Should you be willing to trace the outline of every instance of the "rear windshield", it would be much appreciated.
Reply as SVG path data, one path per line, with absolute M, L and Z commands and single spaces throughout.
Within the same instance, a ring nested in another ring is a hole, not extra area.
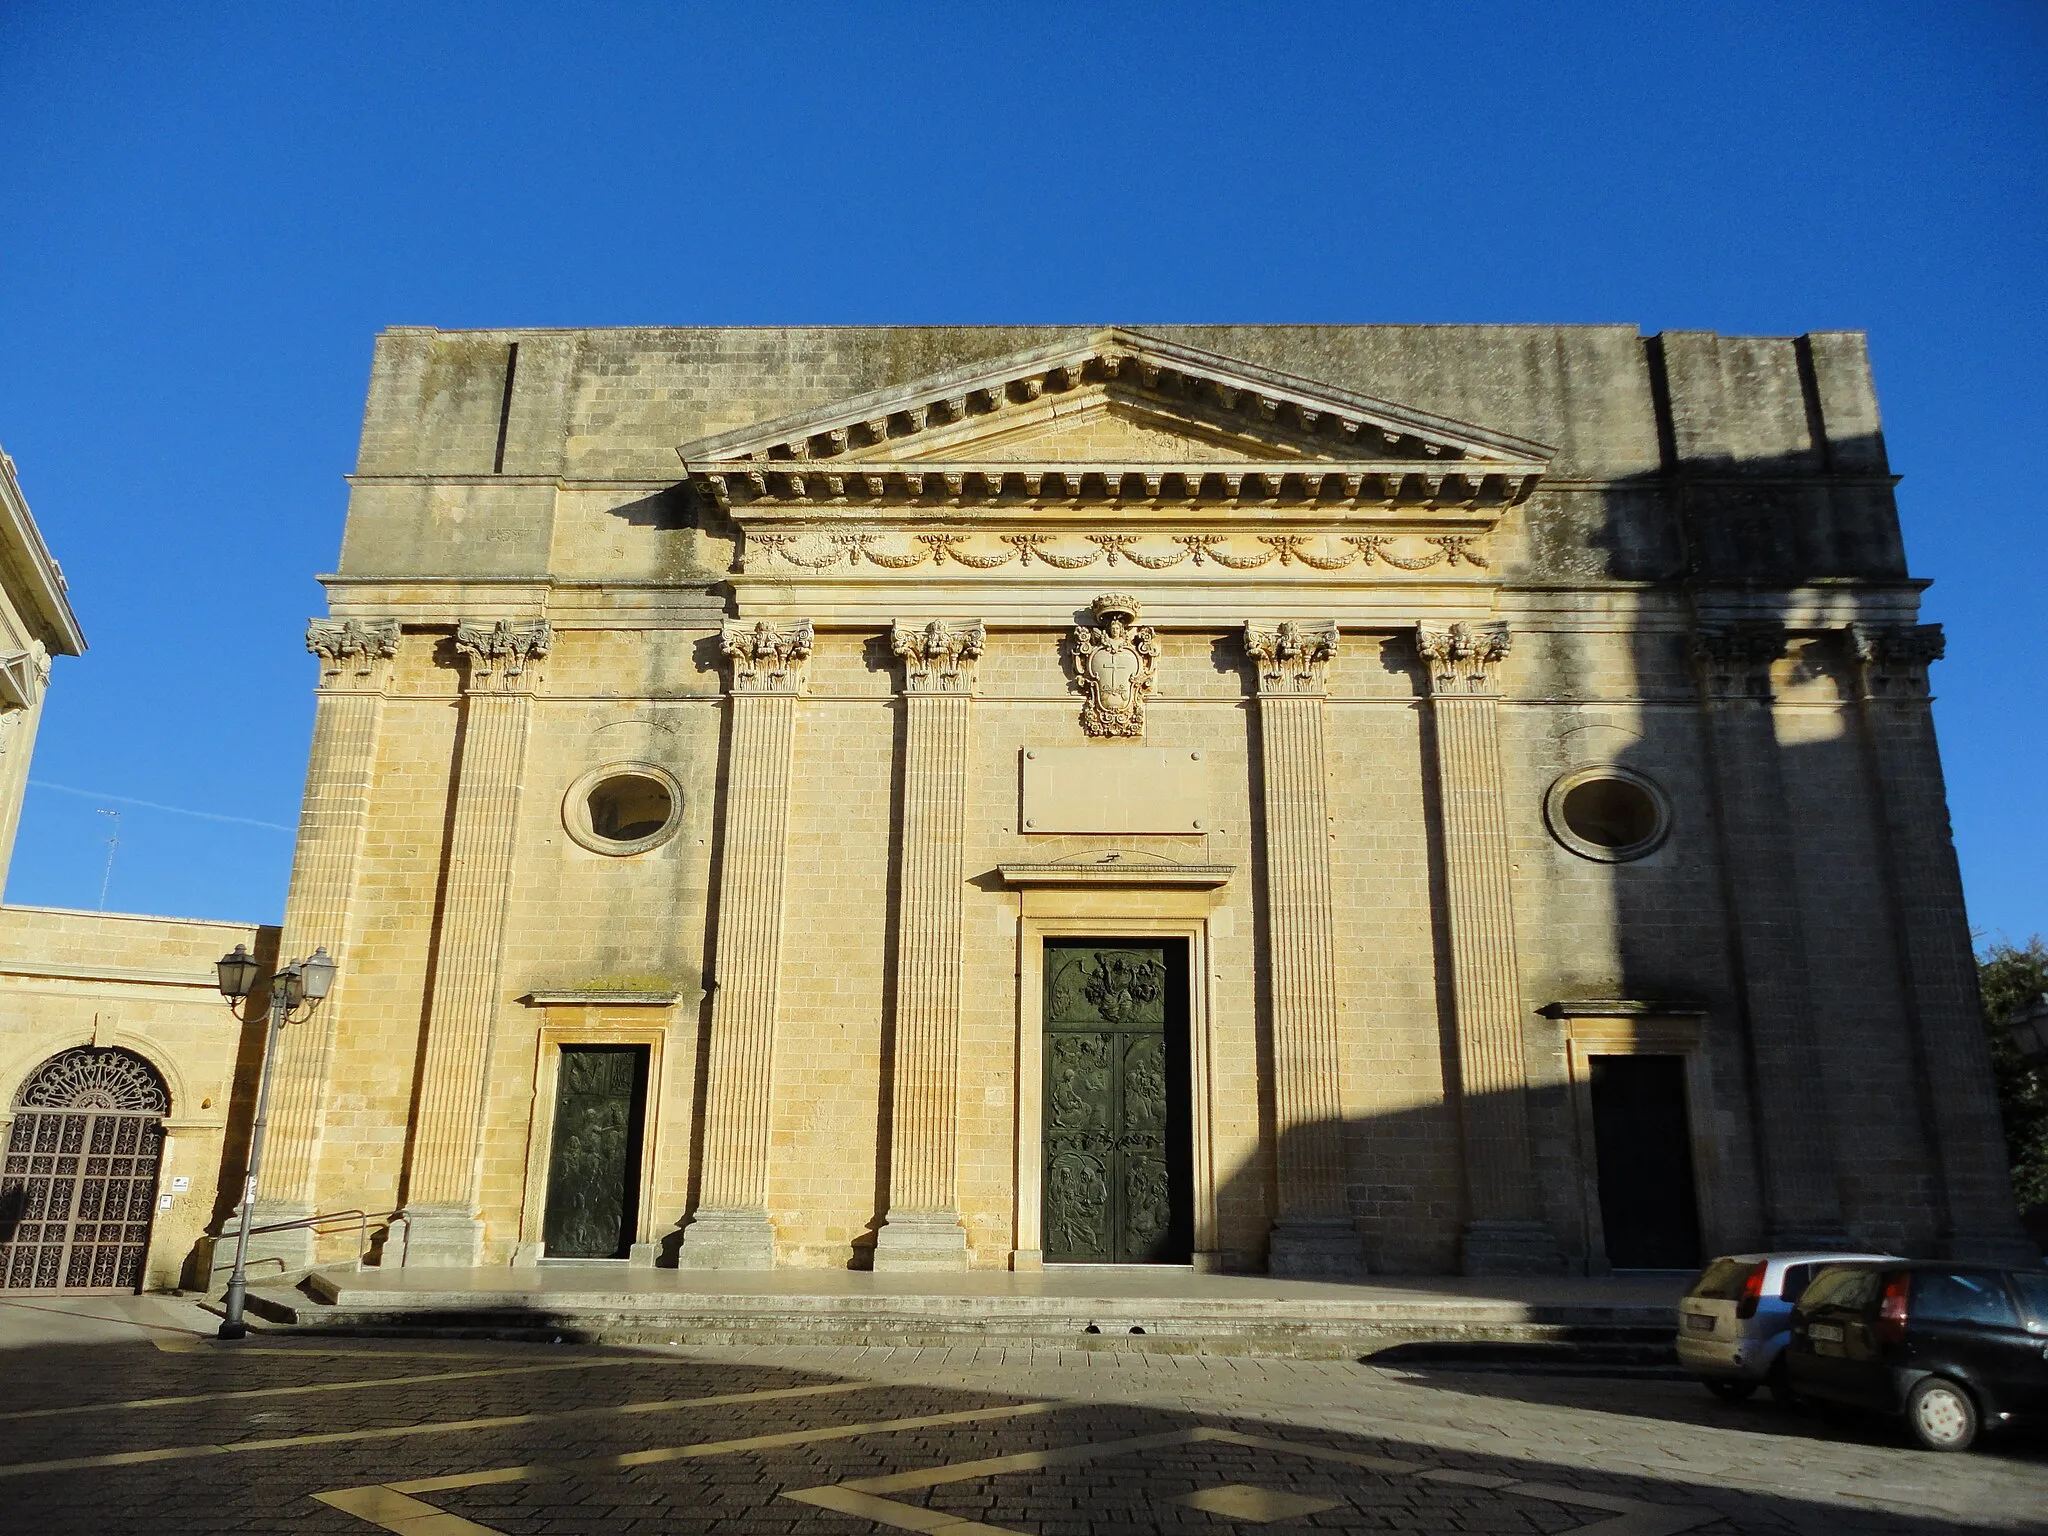
M 1959 1322 L 2016 1328 L 2019 1320 L 2001 1275 L 1992 1271 L 1923 1271 L 1914 1276 L 1910 1315 L 1915 1322 Z
M 1875 1296 L 1880 1276 L 1877 1270 L 1839 1266 L 1822 1269 L 1805 1288 L 1798 1302 L 1800 1310 L 1810 1312 L 1826 1305 L 1860 1310 Z
M 1702 1272 L 1689 1293 L 1692 1297 L 1726 1300 L 1740 1300 L 1744 1293 L 1744 1282 L 1750 1271 L 1756 1267 L 1753 1263 L 1724 1257 L 1714 1261 Z

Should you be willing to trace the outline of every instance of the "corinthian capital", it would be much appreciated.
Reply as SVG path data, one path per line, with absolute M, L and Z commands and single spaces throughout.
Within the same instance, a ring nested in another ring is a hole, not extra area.
M 385 674 L 398 646 L 399 626 L 395 619 L 349 619 L 339 620 L 312 620 L 306 634 L 306 649 L 320 659 L 320 684 L 325 689 L 364 684 Z
M 905 662 L 905 692 L 912 694 L 971 694 L 975 689 L 977 664 L 986 647 L 986 628 L 979 620 L 952 624 L 934 619 L 922 626 L 895 623 L 891 635 L 892 650 Z
M 531 665 L 550 654 L 553 638 L 552 629 L 545 619 L 527 620 L 500 619 L 495 621 L 464 621 L 458 625 L 455 637 L 456 649 L 468 662 L 468 685 L 473 692 L 495 686 L 508 691 L 519 687 Z
M 1923 697 L 1928 691 L 1928 670 L 1932 662 L 1943 658 L 1945 651 L 1945 635 L 1940 625 L 1867 626 L 1859 624 L 1848 626 L 1850 644 L 1861 671 L 1865 691 L 1869 696 Z
M 799 619 L 783 625 L 725 619 L 721 630 L 720 647 L 732 663 L 732 693 L 739 694 L 799 696 L 804 690 L 814 638 L 812 622 Z
M 1334 620 L 1282 621 L 1270 628 L 1248 621 L 1243 629 L 1246 654 L 1259 666 L 1259 694 L 1323 696 L 1326 692 L 1328 666 L 1338 647 L 1339 631 Z
M 1508 624 L 1498 621 L 1455 622 L 1447 626 L 1418 623 L 1416 633 L 1417 648 L 1428 666 L 1433 697 L 1494 693 L 1496 669 L 1511 647 L 1512 639 Z
M 1766 697 L 1770 691 L 1770 665 L 1786 654 L 1787 636 L 1784 626 L 1774 621 L 1746 621 L 1729 624 L 1703 626 L 1691 636 L 1690 654 L 1707 694 L 1712 697 Z

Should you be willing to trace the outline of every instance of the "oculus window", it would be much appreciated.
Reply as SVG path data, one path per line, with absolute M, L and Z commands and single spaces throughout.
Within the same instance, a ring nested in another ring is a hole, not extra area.
M 1612 764 L 1578 769 L 1557 779 L 1546 796 L 1545 813 L 1551 832 L 1565 847 L 1582 857 L 1602 862 L 1625 862 L 1643 857 L 1660 847 L 1669 832 L 1671 817 L 1668 800 L 1656 784 L 1639 774 Z
M 647 852 L 670 839 L 679 824 L 682 796 L 679 784 L 669 772 L 651 763 L 613 763 L 587 772 L 570 787 L 563 804 L 564 823 L 574 839 L 588 850 L 615 857 Z

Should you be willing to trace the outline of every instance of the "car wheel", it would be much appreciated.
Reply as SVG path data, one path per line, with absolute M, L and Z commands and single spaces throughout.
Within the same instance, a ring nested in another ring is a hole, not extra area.
M 1756 1390 L 1756 1383 L 1720 1378 L 1703 1378 L 1703 1383 L 1714 1396 L 1724 1402 L 1733 1404 L 1747 1401 Z
M 1768 1372 L 1767 1383 L 1772 1398 L 1779 1407 L 1796 1412 L 1806 1406 L 1806 1402 L 1791 1385 L 1785 1361 L 1782 1354 Z
M 1927 1377 L 1917 1384 L 1908 1395 L 1905 1407 L 1907 1423 L 1918 1443 L 1924 1448 L 1935 1451 L 1963 1451 L 1972 1444 L 1978 1432 L 1980 1420 L 1976 1405 L 1966 1390 L 1954 1382 L 1941 1377 Z

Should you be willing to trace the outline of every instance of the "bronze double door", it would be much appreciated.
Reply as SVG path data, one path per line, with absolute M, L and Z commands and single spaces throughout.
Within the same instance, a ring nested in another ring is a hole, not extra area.
M 1075 1263 L 1185 1263 L 1192 1257 L 1193 1202 L 1188 979 L 1184 941 L 1048 940 L 1045 950 L 1042 1243 L 1045 1261 Z

